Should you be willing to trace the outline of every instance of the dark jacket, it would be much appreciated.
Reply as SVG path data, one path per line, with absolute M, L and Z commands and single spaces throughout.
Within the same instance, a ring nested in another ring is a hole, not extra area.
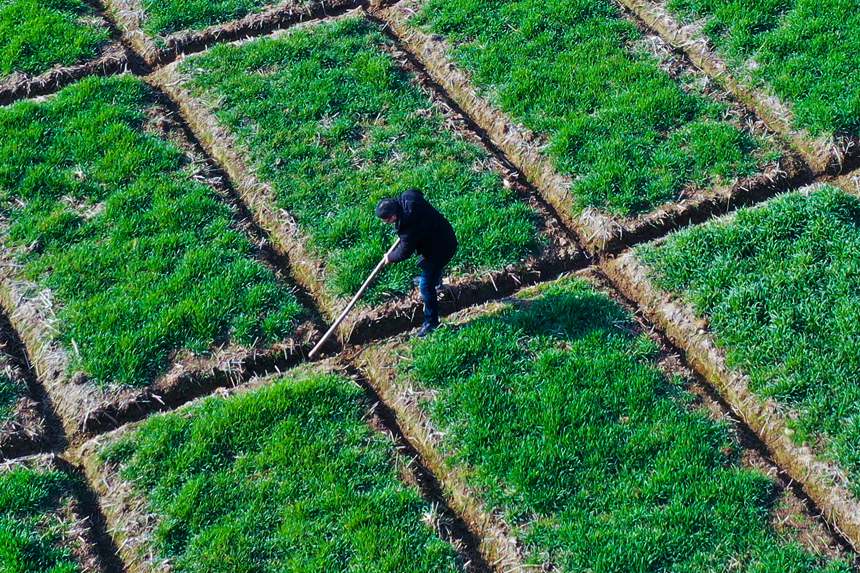
M 401 244 L 388 256 L 391 263 L 408 259 L 415 251 L 424 258 L 418 264 L 423 268 L 425 264 L 429 263 L 438 268 L 444 267 L 453 257 L 457 249 L 457 240 L 453 229 L 449 221 L 427 202 L 420 191 L 410 190 L 402 194 L 398 199 L 401 209 L 396 228 Z

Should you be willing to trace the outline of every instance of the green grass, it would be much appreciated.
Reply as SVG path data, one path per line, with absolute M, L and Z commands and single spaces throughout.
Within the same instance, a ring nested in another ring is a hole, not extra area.
M 847 133 L 860 136 L 860 57 L 860 2 L 856 0 L 768 0 L 764 2 L 751 0 L 670 0 L 669 6 L 687 20 L 705 18 L 704 32 L 731 65 L 743 75 L 769 85 L 779 97 L 793 106 L 796 126 L 809 129 L 813 134 L 830 133 Z M 750 72 L 749 61 L 757 64 Z
M 860 374 L 860 355 L 857 350 L 860 339 L 860 200 L 828 187 L 808 198 L 800 194 L 787 195 L 766 204 L 763 208 L 742 210 L 733 221 L 712 223 L 673 235 L 663 246 L 640 248 L 639 255 L 650 267 L 658 285 L 692 303 L 698 315 L 707 316 L 719 347 L 726 349 L 729 365 L 749 374 L 751 389 L 763 397 L 771 397 L 791 412 L 797 440 L 815 443 L 822 437 L 827 451 L 845 467 L 855 484 L 855 493 L 860 493 L 860 449 L 860 391 L 856 382 Z
M 4 372 L 0 371 L 0 426 L 11 418 L 14 413 L 19 400 L 24 396 L 24 389 L 21 384 L 12 379 Z
M 775 485 L 759 471 L 739 467 L 740 448 L 726 427 L 689 408 L 690 397 L 676 380 L 668 380 L 651 364 L 657 349 L 647 337 L 631 335 L 631 319 L 608 298 L 578 279 L 547 285 L 539 295 L 508 305 L 502 312 L 473 320 L 458 328 L 441 329 L 425 340 L 413 343 L 410 360 L 400 362 L 402 381 L 433 392 L 434 399 L 421 405 L 443 436 L 441 448 L 449 464 L 466 468 L 469 485 L 490 508 L 497 508 L 513 527 L 513 535 L 524 542 L 528 561 L 554 563 L 561 571 L 620 572 L 774 572 L 849 571 L 845 563 L 826 563 L 773 532 L 768 521 L 775 499 Z
M 371 429 L 365 420 L 368 409 L 362 390 L 336 374 L 293 374 L 269 387 L 229 399 L 211 398 L 187 411 L 150 418 L 142 427 L 101 452 L 107 461 L 120 464 L 122 477 L 131 482 L 159 519 L 153 539 L 160 555 L 170 560 L 175 572 L 236 573 L 294 571 L 424 573 L 458 571 L 454 550 L 420 520 L 429 508 L 416 491 L 399 480 L 391 441 Z
M 47 71 L 56 66 L 69 66 L 96 56 L 99 48 L 109 40 L 108 28 L 82 22 L 81 17 L 94 15 L 95 11 L 80 0 L 0 0 L 0 77 L 16 72 L 37 75 Z
M 53 470 L 47 471 L 24 468 L 16 468 L 0 473 L 0 571 L 11 573 L 75 573 L 82 570 L 73 555 L 70 541 L 63 538 L 72 525 L 63 513 L 63 508 L 80 486 L 73 478 L 61 472 Z
M 576 210 L 592 206 L 620 216 L 636 215 L 676 199 L 679 193 L 690 185 L 704 187 L 756 171 L 759 142 L 720 118 L 724 107 L 695 93 L 688 93 L 659 68 L 655 59 L 638 48 L 627 47 L 641 37 L 635 26 L 620 17 L 618 7 L 609 0 L 523 0 L 486 2 L 481 0 L 429 0 L 414 22 L 452 42 L 454 60 L 472 74 L 473 80 L 489 99 L 516 120 L 550 140 L 549 154 L 559 171 L 576 177 L 572 188 Z
M 0 110 L 0 208 L 10 224 L 3 242 L 19 251 L 23 274 L 52 291 L 59 321 L 57 336 L 72 353 L 76 367 L 84 369 L 98 384 L 146 385 L 170 366 L 177 351 L 205 352 L 217 344 L 267 342 L 288 337 L 303 311 L 291 290 L 278 283 L 272 272 L 255 259 L 250 241 L 232 227 L 231 214 L 212 189 L 192 179 L 193 169 L 177 146 L 143 130 L 146 109 L 151 105 L 151 91 L 138 79 L 126 76 L 106 79 L 93 77 L 66 89 L 44 103 L 24 102 Z
M 392 242 L 394 233 L 373 214 L 377 200 L 417 187 L 451 220 L 460 241 L 460 251 L 452 263 L 454 273 L 462 274 L 478 270 L 504 268 L 538 247 L 539 240 L 533 212 L 502 184 L 499 175 L 485 165 L 487 153 L 446 129 L 443 118 L 384 50 L 389 43 L 372 23 L 355 18 L 296 32 L 281 40 L 265 39 L 239 47 L 219 46 L 204 56 L 187 59 L 180 69 L 191 76 L 187 84 L 194 94 L 207 103 L 247 150 L 259 178 L 272 184 L 281 207 L 291 212 L 310 239 L 310 248 L 326 261 L 326 285 L 335 296 L 352 295 Z M 388 267 L 372 290 L 368 299 L 377 302 L 388 294 L 412 290 L 410 277 L 418 271 L 410 263 Z
M 289 2 L 282 0 L 142 0 L 142 6 L 146 15 L 143 28 L 148 34 L 165 36 L 172 33 L 190 29 L 197 30 L 212 25 L 226 23 L 254 13 L 261 12 L 264 8 Z M 318 0 L 293 0 L 292 4 L 301 7 L 305 7 Z

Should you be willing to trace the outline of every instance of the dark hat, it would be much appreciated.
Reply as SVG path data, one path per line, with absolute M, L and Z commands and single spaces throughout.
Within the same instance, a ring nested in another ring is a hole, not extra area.
M 400 216 L 402 212 L 402 208 L 399 201 L 395 199 L 387 198 L 379 201 L 375 211 L 377 216 L 382 219 L 388 218 L 394 215 Z

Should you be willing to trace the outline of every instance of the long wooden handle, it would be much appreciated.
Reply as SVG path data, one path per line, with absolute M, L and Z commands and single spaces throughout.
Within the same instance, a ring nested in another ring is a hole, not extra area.
M 309 353 L 309 359 L 313 357 L 336 330 L 346 317 L 369 286 L 385 265 L 388 255 L 391 254 L 400 243 L 399 238 L 389 249 L 365 281 L 349 303 L 339 316 L 315 346 Z

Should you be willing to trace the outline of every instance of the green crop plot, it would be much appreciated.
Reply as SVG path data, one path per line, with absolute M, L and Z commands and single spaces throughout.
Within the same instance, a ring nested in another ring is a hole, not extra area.
M 574 208 L 596 207 L 618 216 L 634 216 L 676 199 L 681 191 L 690 186 L 706 187 L 755 172 L 766 154 L 757 140 L 722 119 L 723 106 L 698 94 L 693 84 L 688 92 L 661 70 L 656 59 L 634 43 L 642 37 L 633 24 L 621 18 L 618 7 L 609 0 L 519 0 L 487 3 L 476 0 L 428 0 L 414 23 L 446 38 L 452 44 L 454 60 L 471 74 L 475 84 L 492 103 L 535 132 L 546 136 L 550 144 L 548 152 L 560 172 L 573 176 Z
M 69 66 L 96 57 L 99 48 L 109 41 L 108 27 L 85 22 L 84 18 L 93 16 L 96 12 L 81 0 L 0 0 L 0 77 L 17 72 L 35 75 L 45 72 L 56 66 Z
M 332 374 L 293 374 L 269 387 L 231 398 L 209 399 L 183 412 L 150 418 L 142 427 L 101 451 L 106 462 L 118 464 L 121 478 L 129 480 L 159 520 L 152 539 L 160 556 L 171 560 L 172 571 L 226 573 L 294 571 L 422 573 L 459 571 L 453 546 L 439 539 L 421 517 L 430 509 L 414 489 L 399 481 L 392 442 L 369 427 L 364 392 L 345 379 Z
M 446 128 L 443 116 L 386 51 L 389 43 L 374 25 L 362 19 L 354 18 L 294 32 L 279 40 L 266 39 L 240 46 L 218 46 L 202 57 L 187 58 L 178 70 L 188 76 L 187 86 L 237 138 L 259 178 L 272 184 L 281 207 L 291 212 L 310 241 L 310 249 L 326 262 L 326 286 L 336 297 L 353 293 L 392 242 L 394 233 L 373 215 L 376 201 L 416 186 L 451 220 L 462 248 L 451 265 L 457 275 L 479 270 L 500 269 L 523 258 L 541 244 L 533 212 L 511 191 L 504 189 L 500 176 L 486 165 L 487 153 Z M 390 293 L 412 290 L 410 276 L 416 272 L 407 265 L 395 265 L 385 271 L 368 296 L 376 303 Z
M 717 222 L 673 235 L 664 245 L 640 248 L 639 257 L 652 268 L 657 285 L 691 302 L 698 314 L 707 316 L 719 346 L 725 349 L 730 366 L 739 368 L 749 375 L 751 389 L 764 397 L 771 397 L 797 415 L 793 422 L 798 440 L 817 444 L 822 435 L 829 453 L 848 471 L 856 485 L 860 476 L 860 393 L 856 384 L 860 371 L 857 342 L 860 337 L 860 200 L 833 189 L 827 187 L 809 197 L 798 194 L 786 195 L 758 209 L 741 210 L 730 222 Z
M 543 286 L 541 294 L 511 303 L 502 311 L 471 320 L 462 327 L 444 329 L 413 345 L 406 361 L 400 361 L 401 384 L 433 393 L 421 406 L 444 437 L 440 446 L 448 464 L 465 468 L 469 487 L 493 510 L 498 509 L 513 528 L 513 535 L 524 542 L 528 561 L 553 563 L 560 571 L 628 572 L 633 571 L 770 571 L 775 572 L 848 571 L 847 565 L 812 555 L 770 529 L 769 520 L 776 487 L 763 473 L 739 467 L 740 447 L 724 425 L 689 407 L 690 397 L 675 380 L 667 380 L 651 361 L 658 349 L 645 335 L 632 335 L 630 318 L 609 298 L 578 279 Z
M 769 0 L 764 2 L 749 0 L 670 0 L 669 7 L 687 21 L 704 19 L 704 32 L 734 69 L 758 82 L 768 84 L 779 97 L 793 106 L 796 126 L 808 129 L 814 134 L 839 133 L 860 134 L 860 21 L 860 3 L 856 0 Z
M 125 76 L 108 79 L 92 78 L 68 88 L 43 103 L 23 102 L 0 111 L 0 203 L 8 222 L 3 242 L 16 251 L 23 275 L 53 292 L 60 338 L 78 364 L 97 384 L 146 385 L 168 368 L 179 351 L 205 352 L 217 344 L 269 342 L 289 336 L 303 311 L 291 290 L 277 282 L 273 272 L 256 260 L 249 239 L 233 229 L 230 209 L 219 201 L 213 189 L 193 179 L 194 169 L 177 146 L 144 129 L 147 110 L 153 108 L 149 88 L 135 78 Z
M 68 511 L 68 506 L 81 484 L 61 471 L 15 467 L 0 472 L 0 571 L 20 573 L 76 573 L 82 570 L 81 565 L 75 557 L 79 540 L 70 535 L 75 519 Z
M 141 4 L 146 15 L 143 27 L 144 31 L 154 36 L 165 36 L 185 30 L 198 30 L 208 26 L 226 23 L 280 4 L 288 4 L 298 9 L 304 9 L 313 4 L 319 4 L 319 0 L 211 0 L 142 0 Z

